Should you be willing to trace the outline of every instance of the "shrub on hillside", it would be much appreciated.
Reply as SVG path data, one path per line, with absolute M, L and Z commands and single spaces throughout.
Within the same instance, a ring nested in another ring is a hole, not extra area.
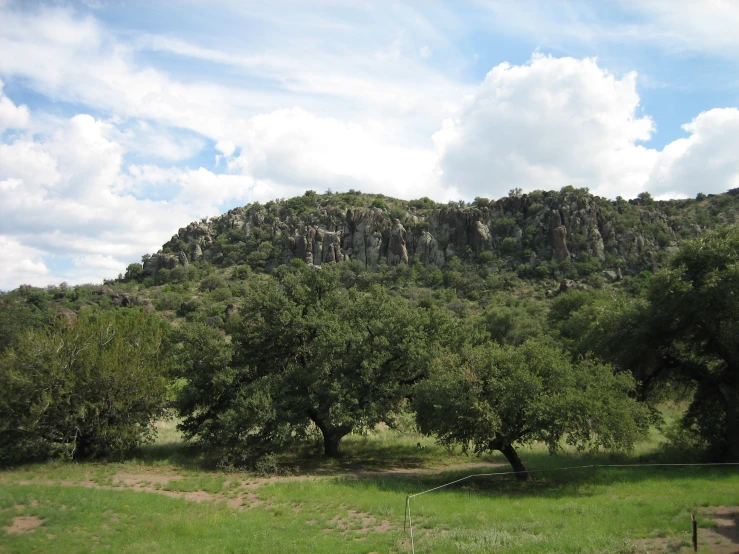
M 166 384 L 163 326 L 154 316 L 139 311 L 119 311 L 99 314 L 80 315 L 74 320 L 59 318 L 49 330 L 27 330 L 15 348 L 8 349 L 0 357 L 0 454 L 0 463 L 12 463 L 61 457 L 78 459 L 123 454 L 136 446 L 153 438 L 155 421 L 164 415 Z

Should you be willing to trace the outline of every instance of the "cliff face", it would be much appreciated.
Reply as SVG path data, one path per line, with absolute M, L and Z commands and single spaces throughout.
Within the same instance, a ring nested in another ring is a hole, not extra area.
M 652 203 L 617 202 L 595 197 L 582 190 L 564 189 L 558 192 L 536 191 L 528 195 L 513 196 L 494 201 L 477 199 L 474 205 L 462 207 L 457 205 L 417 208 L 412 202 L 394 201 L 393 209 L 369 207 L 371 198 L 365 197 L 365 207 L 346 207 L 327 204 L 332 195 L 314 195 L 308 199 L 293 199 L 286 203 L 272 202 L 264 206 L 257 204 L 233 209 L 219 217 L 192 223 L 180 231 L 145 263 L 144 270 L 147 275 L 202 259 L 221 265 L 244 263 L 249 253 L 261 249 L 274 265 L 298 258 L 309 264 L 317 265 L 355 259 L 372 269 L 383 263 L 394 265 L 417 261 L 442 268 L 453 255 L 471 262 L 487 252 L 486 259 L 498 259 L 512 266 L 527 262 L 533 269 L 539 265 L 597 259 L 605 267 L 619 268 L 630 273 L 656 269 L 665 253 L 675 250 L 681 240 L 695 236 L 713 224 L 736 223 L 739 196 L 730 193 L 717 211 L 712 198 L 703 200 L 704 206 L 693 200 Z M 302 201 L 300 213 L 294 213 L 294 200 Z M 712 215 L 704 217 L 707 207 Z M 261 248 L 267 242 L 270 248 Z

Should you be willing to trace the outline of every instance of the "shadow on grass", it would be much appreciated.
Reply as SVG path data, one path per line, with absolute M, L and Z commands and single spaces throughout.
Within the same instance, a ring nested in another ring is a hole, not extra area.
M 171 465 L 183 470 L 197 471 L 198 470 L 213 470 L 217 469 L 215 461 L 209 459 L 203 449 L 195 445 L 183 442 L 173 442 L 171 443 L 156 443 L 139 447 L 128 461 L 134 462 L 143 465 Z
M 739 466 L 669 466 L 649 467 L 642 457 L 598 455 L 592 456 L 550 456 L 546 453 L 532 452 L 523 456 L 533 479 L 527 482 L 517 482 L 510 466 L 493 467 L 489 470 L 467 469 L 444 471 L 435 474 L 423 473 L 360 473 L 342 478 L 342 484 L 412 495 L 459 480 L 463 480 L 433 492 L 463 492 L 511 497 L 543 497 L 554 498 L 595 495 L 597 486 L 607 486 L 620 483 L 629 484 L 671 482 L 687 479 L 709 479 L 713 482 L 727 481 L 727 485 L 735 487 Z M 637 467 L 604 467 L 612 464 L 637 464 Z M 478 474 L 512 472 L 504 475 L 475 476 Z
M 417 445 L 405 444 L 377 444 L 370 441 L 366 443 L 357 442 L 345 446 L 339 458 L 326 458 L 320 450 L 312 447 L 305 447 L 282 456 L 282 461 L 299 473 L 328 474 L 362 472 L 393 472 L 425 470 L 432 467 L 452 466 L 467 463 L 493 463 L 493 456 L 487 455 L 479 457 L 463 455 L 459 449 L 451 451 L 435 446 L 425 446 L 420 449 Z

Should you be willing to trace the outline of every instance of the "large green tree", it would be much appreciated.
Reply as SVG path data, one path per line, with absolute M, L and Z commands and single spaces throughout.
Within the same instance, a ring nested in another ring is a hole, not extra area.
M 26 330 L 15 345 L 0 355 L 0 462 L 12 462 L 61 456 L 80 458 L 123 453 L 153 436 L 154 424 L 165 412 L 166 370 L 164 350 L 164 328 L 156 318 L 143 312 L 122 312 L 82 315 L 73 321 L 61 317 L 48 330 Z
M 713 450 L 716 457 L 739 462 L 739 228 L 714 231 L 684 243 L 667 267 L 648 280 L 643 295 L 635 298 L 624 294 L 577 296 L 564 295 L 555 301 L 560 313 L 558 325 L 578 353 L 590 351 L 621 368 L 630 370 L 641 384 L 640 395 L 643 399 L 658 398 L 663 390 L 689 391 L 693 396 L 682 423 L 687 429 L 697 432 Z
M 646 431 L 649 421 L 649 410 L 633 398 L 635 383 L 629 372 L 615 374 L 611 368 L 586 359 L 573 364 L 568 356 L 550 342 L 543 340 L 529 340 L 518 346 L 500 346 L 494 343 L 464 349 L 459 353 L 449 353 L 436 360 L 430 378 L 416 385 L 414 400 L 419 426 L 423 432 L 436 435 L 442 444 L 459 444 L 476 452 L 499 451 L 507 458 L 520 480 L 527 480 L 529 475 L 515 447 L 540 441 L 553 453 L 567 443 L 581 449 L 629 450 Z
M 668 268 L 658 273 L 652 280 L 648 295 L 649 309 L 647 313 L 652 339 L 660 354 L 659 365 L 654 366 L 654 371 L 693 381 L 697 387 L 694 400 L 688 411 L 686 421 L 702 431 L 708 440 L 723 451 L 724 457 L 739 463 L 739 229 L 733 228 L 712 232 L 684 243 Z
M 352 431 L 371 429 L 380 422 L 388 421 L 412 385 L 425 376 L 440 336 L 453 336 L 450 329 L 455 323 L 443 314 L 411 307 L 404 299 L 395 297 L 378 288 L 363 292 L 341 286 L 337 269 L 330 267 L 319 269 L 296 263 L 282 279 L 267 278 L 255 281 L 241 309 L 241 323 L 234 326 L 231 347 L 213 334 L 191 333 L 184 339 L 188 345 L 203 353 L 182 363 L 182 375 L 186 380 L 179 405 L 183 429 L 188 436 L 209 445 L 221 446 L 250 455 L 276 448 L 288 441 L 305 434 L 311 423 L 321 431 L 326 456 L 339 456 L 341 439 Z

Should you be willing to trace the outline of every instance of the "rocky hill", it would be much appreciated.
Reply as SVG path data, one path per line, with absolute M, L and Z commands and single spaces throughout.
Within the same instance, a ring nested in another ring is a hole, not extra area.
M 339 261 L 355 260 L 373 270 L 383 263 L 390 266 L 418 262 L 443 269 L 454 256 L 463 261 L 494 262 L 511 271 L 526 264 L 529 269 L 566 270 L 573 264 L 596 264 L 606 272 L 636 274 L 646 269 L 654 272 L 681 241 L 721 224 L 735 224 L 739 216 L 739 188 L 722 195 L 700 195 L 695 199 L 655 202 L 646 193 L 636 200 L 610 200 L 591 195 L 588 190 L 566 187 L 559 191 L 537 191 L 527 194 L 516 194 L 494 201 L 477 197 L 473 203 L 453 202 L 442 206 L 427 198 L 405 201 L 354 192 L 319 195 L 310 190 L 302 197 L 234 208 L 221 216 L 192 223 L 178 231 L 157 253 L 143 260 L 145 277 L 202 259 L 218 266 L 248 264 L 255 268 L 273 268 L 296 257 L 316 266 Z

